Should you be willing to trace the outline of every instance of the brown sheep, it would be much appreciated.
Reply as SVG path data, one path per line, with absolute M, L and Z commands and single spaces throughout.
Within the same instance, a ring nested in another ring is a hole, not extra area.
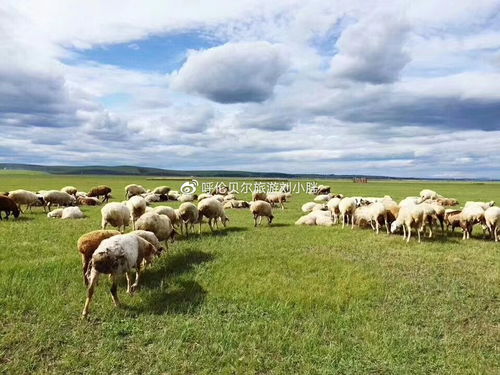
M 2 216 L 1 213 L 2 211 L 6 213 L 6 220 L 8 220 L 11 213 L 13 214 L 15 218 L 18 218 L 20 213 L 19 209 L 17 205 L 14 200 L 6 196 L 2 195 L 0 195 L 0 220 L 2 220 Z
M 108 202 L 109 198 L 109 194 L 113 191 L 110 187 L 103 185 L 99 185 L 101 186 L 93 187 L 87 195 L 89 196 L 87 197 L 95 197 L 100 198 L 98 197 L 103 196 L 103 198 L 102 202 Z
M 78 250 L 82 256 L 83 272 L 84 281 L 85 285 L 88 285 L 87 273 L 90 263 L 93 254 L 102 241 L 103 240 L 111 237 L 120 234 L 120 232 L 115 230 L 94 230 L 96 231 L 89 232 L 83 235 L 79 238 L 77 242 L 77 246 Z
M 96 206 L 100 204 L 99 200 L 95 198 L 91 197 L 92 198 L 86 197 L 78 197 L 77 200 L 77 204 L 82 205 L 92 206 Z

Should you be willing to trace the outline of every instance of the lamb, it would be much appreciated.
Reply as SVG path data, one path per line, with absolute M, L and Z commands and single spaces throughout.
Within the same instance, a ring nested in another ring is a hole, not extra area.
M 440 198 L 443 198 L 443 196 L 432 190 L 427 189 L 423 189 L 419 194 L 420 199 L 419 202 L 420 203 L 430 199 L 433 200 Z
M 357 218 L 358 223 L 363 220 L 367 221 L 371 225 L 372 229 L 376 231 L 377 234 L 379 234 L 379 226 L 380 228 L 379 219 L 383 218 L 386 229 L 388 235 L 389 233 L 389 228 L 387 216 L 387 212 L 384 205 L 380 202 L 376 202 L 368 205 L 357 208 L 354 213 L 355 218 Z
M 253 215 L 254 219 L 254 225 L 256 228 L 257 224 L 257 219 L 259 219 L 259 225 L 260 225 L 264 216 L 268 218 L 268 223 L 270 226 L 274 217 L 272 211 L 272 206 L 268 202 L 262 201 L 258 201 L 253 202 L 250 206 L 250 210 Z
M 89 197 L 94 197 L 98 198 L 101 196 L 103 197 L 102 202 L 108 202 L 111 194 L 112 190 L 111 188 L 105 185 L 101 185 L 91 188 L 91 189 L 87 195 Z
M 274 193 L 268 193 L 265 200 L 273 206 L 279 203 L 281 207 L 281 210 L 285 208 L 284 204 L 287 200 L 287 193 L 276 192 Z
M 57 204 L 59 206 L 70 206 L 76 204 L 76 199 L 75 197 L 64 192 L 59 191 L 55 190 L 51 190 L 43 194 L 43 198 L 46 203 L 48 209 L 51 210 L 50 209 L 53 204 Z
M 48 213 L 47 212 L 47 217 L 50 218 L 61 218 L 62 216 L 63 208 L 58 208 L 53 210 Z
M 330 212 L 326 211 L 313 211 L 308 214 L 301 217 L 295 222 L 295 225 L 306 225 L 315 226 L 313 225 L 322 226 L 330 226 L 335 225 Z
M 177 211 L 178 215 L 181 219 L 185 227 L 186 236 L 190 235 L 189 234 L 189 226 L 194 229 L 194 224 L 198 222 L 199 217 L 199 213 L 198 209 L 195 205 L 190 202 L 185 202 L 180 205 Z M 181 225 L 181 234 L 182 232 L 182 223 Z
M 121 203 L 113 202 L 105 205 L 101 210 L 102 219 L 101 224 L 101 228 L 105 229 L 108 224 L 114 227 L 117 227 L 122 233 L 125 229 L 125 227 L 129 225 L 130 221 L 131 215 L 130 211 L 127 206 Z
M 159 214 L 155 212 L 148 212 L 143 215 L 137 220 L 136 225 L 136 229 L 143 230 L 153 232 L 156 236 L 159 241 L 165 241 L 166 248 L 168 248 L 167 240 L 171 238 L 172 242 L 177 233 L 174 229 L 170 220 L 168 216 Z
M 401 207 L 397 218 L 391 225 L 391 233 L 395 233 L 397 231 L 402 227 L 403 229 L 403 240 L 407 239 L 407 244 L 410 240 L 411 234 L 411 228 L 414 227 L 417 233 L 419 244 L 421 241 L 420 236 L 420 232 L 424 223 L 426 219 L 424 210 L 421 206 L 417 205 L 405 205 Z
M 342 219 L 342 228 L 344 228 L 345 224 L 351 222 L 351 229 L 355 228 L 354 227 L 354 222 L 353 217 L 355 209 L 363 202 L 361 198 L 358 202 L 355 198 L 351 197 L 352 198 L 344 198 L 340 200 L 338 208 L 339 208 L 340 216 Z
M 77 204 L 82 205 L 92 206 L 96 206 L 100 204 L 100 200 L 94 197 L 86 197 L 80 196 L 78 197 L 77 198 Z
M 79 207 L 67 207 L 62 210 L 61 220 L 62 219 L 77 219 L 84 218 L 85 216 Z
M 170 187 L 166 186 L 160 186 L 153 189 L 153 193 L 155 194 L 162 195 L 168 195 L 169 191 L 171 190 Z
M 77 242 L 77 248 L 82 257 L 82 263 L 83 277 L 84 283 L 87 287 L 88 283 L 87 272 L 88 272 L 91 259 L 93 254 L 103 240 L 111 237 L 120 234 L 120 232 L 115 230 L 94 230 L 96 231 L 89 232 L 81 236 L 80 237 Z
M 31 208 L 39 203 L 39 197 L 34 193 L 26 190 L 18 189 L 20 190 L 16 190 L 9 192 L 8 196 L 18 205 L 20 211 L 22 212 L 21 205 L 25 204 L 26 206 L 26 210 L 30 210 L 31 212 Z
M 179 218 L 178 213 L 174 208 L 167 206 L 158 206 L 153 209 L 156 213 L 168 216 L 171 221 L 172 225 L 177 226 L 181 225 L 182 221 L 180 217 Z
M 328 194 L 324 195 L 318 195 L 314 198 L 314 202 L 327 202 L 333 198 L 333 195 L 331 194 Z
M 225 214 L 224 209 L 222 203 L 213 197 L 205 199 L 198 203 L 199 217 L 199 233 L 201 233 L 201 228 L 202 220 L 204 216 L 208 219 L 208 223 L 211 231 L 213 231 L 213 221 L 215 221 L 216 227 L 219 219 L 220 219 L 225 228 L 229 218 Z
M 467 201 L 464 206 L 464 208 L 475 205 L 478 206 L 480 206 L 483 210 L 487 210 L 490 207 L 496 206 L 494 201 L 486 202 L 468 201 Z
M 142 186 L 137 184 L 130 184 L 126 186 L 125 185 L 124 191 L 125 189 L 125 198 L 128 199 L 129 199 L 134 196 L 142 194 L 147 193 L 146 189 Z
M 134 195 L 136 196 L 133 196 L 128 200 L 126 204 L 131 214 L 132 224 L 133 229 L 135 229 L 135 223 L 139 217 L 145 213 L 147 204 L 146 203 L 145 199 L 138 195 Z
M 17 218 L 19 217 L 20 211 L 17 205 L 13 199 L 9 197 L 2 195 L 0 195 L 0 220 L 2 220 L 2 212 L 5 212 L 6 216 L 5 218 L 7 221 L 12 213 L 14 217 Z
M 197 199 L 197 195 L 195 194 L 183 194 L 178 197 L 178 201 L 183 202 L 192 202 L 196 200 Z
M 252 200 L 254 201 L 259 200 L 266 201 L 267 195 L 265 192 L 253 192 L 252 195 Z
M 484 218 L 485 211 L 481 205 L 477 204 L 470 204 L 465 206 L 461 213 L 461 226 L 463 230 L 463 240 L 469 239 L 474 225 L 479 223 L 481 224 L 485 224 L 485 216 Z
M 103 240 L 99 245 L 92 256 L 91 266 L 89 271 L 87 296 L 82 315 L 84 318 L 88 315 L 91 300 L 100 274 L 109 274 L 112 281 L 111 293 L 114 302 L 117 308 L 120 304 L 117 293 L 117 279 L 119 275 L 125 273 L 127 278 L 127 290 L 130 294 L 138 289 L 140 272 L 143 261 L 147 264 L 151 263 L 157 254 L 157 250 L 152 244 L 135 234 L 126 234 L 124 235 L 116 235 Z M 131 282 L 129 273 L 132 269 L 136 269 L 136 276 L 134 284 L 130 285 Z
M 76 187 L 72 186 L 66 186 L 60 189 L 62 190 L 59 191 L 65 192 L 70 195 L 76 196 L 77 191 L 78 191 Z
M 486 225 L 488 228 L 492 237 L 494 238 L 495 242 L 498 242 L 500 236 L 498 235 L 498 231 L 500 228 L 500 208 L 495 206 L 492 206 L 487 209 L 484 214 L 485 221 Z

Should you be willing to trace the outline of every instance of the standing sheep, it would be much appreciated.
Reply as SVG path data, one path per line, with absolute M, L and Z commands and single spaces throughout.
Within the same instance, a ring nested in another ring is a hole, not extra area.
M 397 218 L 391 225 L 391 233 L 395 233 L 397 231 L 402 227 L 403 229 L 403 240 L 407 239 L 407 244 L 410 240 L 411 234 L 411 228 L 414 227 L 417 233 L 419 243 L 421 242 L 420 233 L 426 219 L 425 213 L 422 207 L 418 205 L 409 205 L 401 207 Z
M 470 204 L 465 206 L 461 213 L 461 226 L 463 230 L 463 240 L 470 239 L 474 224 L 485 224 L 485 216 L 484 218 L 485 211 L 482 205 L 478 204 Z M 484 226 L 483 228 L 483 235 L 484 233 Z
M 84 318 L 88 315 L 90 305 L 100 274 L 109 274 L 112 281 L 111 293 L 114 302 L 117 308 L 120 304 L 117 293 L 117 279 L 119 275 L 125 273 L 127 278 L 127 291 L 131 293 L 137 290 L 139 286 L 139 277 L 143 261 L 147 264 L 151 263 L 157 254 L 157 250 L 152 244 L 140 237 L 134 234 L 126 234 L 124 235 L 118 235 L 102 240 L 92 256 L 91 265 L 88 280 L 88 287 L 86 300 L 82 315 Z M 130 286 L 131 282 L 129 272 L 134 269 L 136 270 L 136 276 L 134 284 Z
M 267 195 L 265 192 L 253 192 L 252 195 L 252 200 L 255 201 L 259 200 L 266 201 Z
M 16 190 L 9 192 L 8 196 L 18 205 L 20 211 L 22 212 L 21 205 L 25 204 L 26 206 L 26 210 L 30 210 L 31 211 L 32 206 L 36 206 L 39 202 L 39 197 L 34 193 L 26 190 L 18 189 L 20 190 Z
M 147 192 L 145 188 L 143 186 L 135 184 L 130 184 L 126 186 L 125 187 L 125 198 L 128 199 L 129 199 L 134 196 L 146 193 Z
M 127 206 L 131 214 L 132 224 L 133 229 L 135 229 L 135 223 L 140 216 L 144 214 L 146 210 L 147 203 L 146 203 L 145 199 L 138 195 L 135 195 L 130 198 L 126 203 Z
M 342 220 L 342 228 L 344 228 L 345 224 L 351 222 L 351 229 L 355 228 L 354 227 L 354 222 L 353 217 L 355 209 L 362 203 L 362 199 L 359 200 L 359 205 L 357 199 L 352 197 L 347 199 L 347 197 L 340 200 L 339 204 L 339 208 L 340 216 Z
M 117 227 L 122 233 L 125 229 L 125 227 L 129 225 L 130 221 L 131 215 L 130 211 L 127 206 L 121 203 L 113 202 L 105 205 L 101 210 L 102 219 L 101 224 L 101 228 L 105 229 L 108 224 L 114 227 Z
M 491 235 L 495 241 L 497 243 L 499 238 L 498 234 L 498 230 L 500 229 L 500 207 L 492 206 L 487 209 L 484 214 L 485 222 L 489 230 Z
M 229 219 L 225 214 L 223 206 L 221 202 L 216 199 L 214 197 L 205 199 L 198 203 L 199 217 L 199 233 L 201 233 L 201 226 L 203 217 L 206 217 L 211 231 L 213 231 L 213 220 L 216 226 L 219 219 L 221 220 L 224 227 L 226 227 L 227 222 Z
M 178 216 L 178 212 L 174 208 L 167 206 L 158 206 L 153 209 L 156 213 L 168 216 L 171 221 L 172 225 L 175 227 L 177 227 L 182 224 L 181 218 Z
M 99 185 L 99 186 L 91 188 L 91 189 L 87 195 L 89 197 L 94 197 L 98 198 L 101 196 L 103 197 L 102 202 L 108 202 L 111 194 L 112 190 L 111 188 L 105 185 Z
M 177 233 L 173 228 L 172 224 L 169 218 L 165 215 L 161 215 L 155 212 L 148 212 L 143 215 L 137 220 L 136 224 L 136 228 L 139 230 L 149 231 L 154 233 L 159 241 L 165 241 L 166 248 L 169 248 L 167 243 L 168 239 L 174 239 L 174 237 Z
M 0 195 L 0 220 L 2 220 L 2 212 L 5 212 L 6 216 L 5 218 L 7 221 L 12 213 L 14 217 L 18 219 L 20 212 L 18 207 L 14 200 L 6 196 L 2 195 Z
M 198 222 L 199 218 L 199 213 L 198 209 L 195 205 L 190 202 L 185 202 L 180 205 L 177 211 L 178 216 L 180 217 L 185 227 L 185 232 L 187 237 L 189 234 L 189 226 L 194 230 L 194 224 Z M 183 232 L 181 223 L 181 233 Z
M 274 217 L 272 211 L 272 206 L 268 202 L 262 201 L 258 201 L 252 202 L 250 206 L 250 210 L 253 215 L 254 219 L 254 225 L 256 228 L 257 224 L 257 219 L 259 219 L 259 225 L 260 225 L 264 216 L 268 218 L 268 223 L 270 226 Z
M 76 199 L 75 197 L 64 192 L 59 191 L 55 190 L 51 190 L 43 194 L 43 198 L 47 205 L 48 210 L 50 211 L 51 206 L 55 204 L 59 206 L 70 206 L 76 204 Z
M 287 193 L 274 192 L 272 193 L 268 193 L 265 200 L 267 202 L 274 206 L 274 204 L 280 204 L 282 210 L 286 209 L 285 208 L 284 204 L 287 200 Z
M 154 194 L 163 195 L 168 195 L 169 191 L 171 190 L 170 187 L 166 186 L 158 186 L 160 187 L 156 187 L 153 191 Z
M 78 191 L 76 187 L 72 186 L 66 186 L 60 189 L 62 190 L 59 191 L 65 192 L 70 195 L 76 196 L 77 191 Z

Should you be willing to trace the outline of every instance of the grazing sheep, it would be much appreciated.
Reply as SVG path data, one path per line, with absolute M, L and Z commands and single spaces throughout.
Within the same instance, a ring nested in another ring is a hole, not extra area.
M 166 247 L 168 250 L 168 245 L 167 243 L 168 239 L 174 240 L 174 236 L 178 233 L 174 229 L 170 220 L 168 216 L 159 214 L 155 212 L 148 212 L 143 215 L 137 220 L 136 225 L 137 230 L 143 230 L 153 232 L 156 236 L 159 241 L 165 241 Z
M 133 195 L 126 203 L 126 204 L 131 214 L 132 224 L 132 228 L 135 229 L 135 223 L 139 217 L 145 213 L 147 204 L 146 203 L 145 199 L 143 198 L 139 195 Z
M 189 234 L 189 226 L 194 230 L 194 224 L 198 222 L 199 217 L 199 213 L 198 209 L 195 205 L 190 202 L 183 202 L 179 207 L 177 211 L 178 215 L 181 219 L 185 227 L 185 232 L 187 237 Z M 183 232 L 181 223 L 181 233 Z
M 183 194 L 178 197 L 178 201 L 183 202 L 192 202 L 196 200 L 197 199 L 197 195 L 195 194 Z
M 149 231 L 141 230 L 135 230 L 129 233 L 137 235 L 150 243 L 157 249 L 158 253 L 158 255 L 161 255 L 165 249 L 160 242 L 154 233 Z
M 2 220 L 2 212 L 5 212 L 6 216 L 5 218 L 7 221 L 12 213 L 14 217 L 17 218 L 19 217 L 20 211 L 17 205 L 14 200 L 9 197 L 2 195 L 0 195 L 0 220 Z
M 333 196 L 332 194 L 328 194 L 324 195 L 318 195 L 314 198 L 314 202 L 327 202 L 333 198 Z
M 461 224 L 462 224 L 461 215 L 461 210 L 446 210 L 445 213 L 445 221 L 447 233 L 449 232 L 449 231 L 450 226 L 453 233 L 455 228 L 460 227 L 464 229 Z
M 147 205 L 149 205 L 152 203 L 159 202 L 161 201 L 161 197 L 159 194 L 151 193 L 148 193 L 141 195 L 144 199 L 145 200 Z
M 483 202 L 467 201 L 464 206 L 464 208 L 475 205 L 480 207 L 484 210 L 486 210 L 490 207 L 496 206 L 494 201 L 487 202 Z
M 254 219 L 254 225 L 256 228 L 257 224 L 257 219 L 259 219 L 259 225 L 260 225 L 262 221 L 262 217 L 267 217 L 268 219 L 268 223 L 270 226 L 274 217 L 272 211 L 272 206 L 268 202 L 262 201 L 258 201 L 253 202 L 250 206 L 250 210 L 253 215 Z
M 168 195 L 169 191 L 171 190 L 170 187 L 166 186 L 160 186 L 153 189 L 153 193 L 155 194 L 162 195 Z
M 79 207 L 67 207 L 62 210 L 61 220 L 62 219 L 78 219 L 85 218 L 85 216 Z
M 225 228 L 229 219 L 225 214 L 223 206 L 221 202 L 213 197 L 205 199 L 198 203 L 199 217 L 199 233 L 201 233 L 201 229 L 202 221 L 203 217 L 206 217 L 211 231 L 213 231 L 213 220 L 217 228 L 219 218 Z
M 287 193 L 275 192 L 271 193 L 268 193 L 266 197 L 265 201 L 269 203 L 273 206 L 276 204 L 280 204 L 281 208 L 281 209 L 285 209 L 284 203 L 287 202 Z
M 171 221 L 172 225 L 177 227 L 178 226 L 182 224 L 182 219 L 178 216 L 178 212 L 173 208 L 168 206 L 158 206 L 153 209 L 156 213 L 168 216 Z
M 87 195 L 89 197 L 94 197 L 98 198 L 101 196 L 103 197 L 102 202 L 108 202 L 111 194 L 112 190 L 111 188 L 105 185 L 99 185 L 99 186 L 91 188 L 91 189 Z
M 421 242 L 420 233 L 426 219 L 425 213 L 423 208 L 419 205 L 403 205 L 400 209 L 397 219 L 391 224 L 391 233 L 395 233 L 397 231 L 402 227 L 403 229 L 403 240 L 407 239 L 407 244 L 410 240 L 411 234 L 411 228 L 414 227 L 417 233 L 419 243 Z
M 39 198 L 35 193 L 25 190 L 20 189 L 9 192 L 8 197 L 12 199 L 18 206 L 20 211 L 22 212 L 21 205 L 25 204 L 26 206 L 26 210 L 30 210 L 31 211 L 32 206 L 36 206 L 39 202 Z
M 489 230 L 491 235 L 495 241 L 497 243 L 499 238 L 498 231 L 500 228 L 500 207 L 492 206 L 487 209 L 484 214 L 485 222 Z
M 252 195 L 252 201 L 260 200 L 265 201 L 266 201 L 267 195 L 265 192 L 253 192 Z
M 342 198 L 336 197 L 334 197 L 328 201 L 327 206 L 328 210 L 330 211 L 333 218 L 335 224 L 338 223 L 340 213 L 339 206 L 340 202 Z
M 47 217 L 50 218 L 62 218 L 63 208 L 58 208 L 53 210 L 48 213 L 47 212 Z
M 208 193 L 203 193 L 198 196 L 198 201 L 200 201 L 204 199 L 212 197 L 212 195 Z
M 81 197 L 87 197 L 87 193 L 82 191 L 77 191 L 75 195 L 75 196 L 77 199 Z
M 467 204 L 464 208 L 461 213 L 461 226 L 463 230 L 463 240 L 470 239 L 474 224 L 481 224 L 485 225 L 485 216 L 484 218 L 485 211 L 480 204 Z M 483 235 L 484 233 L 484 227 L 483 229 Z
M 167 195 L 169 200 L 177 201 L 181 194 L 177 191 L 171 190 Z
M 62 190 L 59 191 L 65 192 L 70 195 L 76 196 L 77 191 L 78 191 L 76 187 L 72 186 L 66 186 L 60 189 Z
M 146 189 L 142 186 L 137 184 L 130 184 L 126 186 L 125 185 L 124 191 L 125 189 L 125 199 L 129 199 L 134 196 L 142 194 L 147 193 Z
M 111 237 L 120 234 L 120 232 L 115 230 L 94 230 L 96 231 L 89 232 L 81 236 L 80 237 L 77 242 L 77 248 L 82 257 L 83 271 L 83 279 L 86 286 L 88 285 L 88 281 L 87 274 L 92 256 L 94 252 L 98 247 L 103 240 Z
M 78 205 L 95 206 L 99 205 L 101 203 L 98 198 L 92 197 L 86 197 L 81 196 L 77 197 L 77 203 Z
M 344 198 L 340 200 L 338 208 L 339 208 L 340 216 L 342 219 L 342 228 L 344 228 L 345 224 L 351 222 L 351 229 L 355 228 L 354 227 L 354 222 L 353 217 L 355 209 L 363 202 L 362 198 L 358 199 L 351 197 L 349 198 Z
M 328 211 L 313 211 L 308 214 L 301 217 L 295 222 L 295 225 L 324 226 L 330 226 L 334 225 L 334 222 L 330 212 Z
M 218 194 L 216 194 L 212 196 L 212 198 L 217 200 L 222 203 L 224 202 L 224 195 Z
M 103 240 L 93 254 L 89 272 L 87 296 L 82 315 L 84 318 L 88 315 L 91 300 L 100 274 L 109 274 L 112 281 L 111 293 L 114 302 L 117 308 L 120 304 L 117 293 L 117 279 L 119 275 L 125 273 L 127 278 L 127 290 L 130 294 L 138 289 L 140 272 L 143 262 L 147 264 L 151 263 L 157 254 L 157 250 L 152 244 L 135 234 L 126 234 L 124 235 L 116 235 Z M 136 269 L 136 276 L 134 284 L 130 286 L 131 282 L 129 273 L 132 269 Z
M 131 213 L 127 206 L 121 203 L 113 202 L 105 205 L 101 210 L 102 219 L 101 224 L 101 228 L 105 229 L 108 224 L 119 229 L 122 233 L 125 229 L 125 227 L 129 225 L 131 217 Z
M 383 221 L 386 227 L 387 234 L 389 234 L 389 228 L 387 216 L 387 211 L 384 205 L 380 202 L 375 202 L 368 205 L 361 206 L 357 208 L 354 212 L 354 218 L 359 227 L 360 221 L 365 221 L 370 224 L 373 230 L 375 230 L 377 235 L 379 232 L 380 223 L 379 225 L 379 219 L 383 219 Z
M 50 210 L 51 206 L 55 204 L 59 206 L 70 206 L 76 204 L 76 199 L 75 197 L 64 192 L 59 191 L 55 190 L 51 190 L 43 194 L 43 198 L 46 203 L 48 210 Z

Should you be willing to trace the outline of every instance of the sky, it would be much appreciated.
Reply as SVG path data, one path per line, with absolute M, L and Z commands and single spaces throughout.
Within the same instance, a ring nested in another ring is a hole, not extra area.
M 54 165 L 132 165 L 176 169 L 212 169 L 305 173 L 386 175 L 405 177 L 460 178 L 500 178 L 500 0 L 445 0 L 393 1 L 361 0 L 339 1 L 226 0 L 142 1 L 13 0 L 0 2 L 0 162 Z

